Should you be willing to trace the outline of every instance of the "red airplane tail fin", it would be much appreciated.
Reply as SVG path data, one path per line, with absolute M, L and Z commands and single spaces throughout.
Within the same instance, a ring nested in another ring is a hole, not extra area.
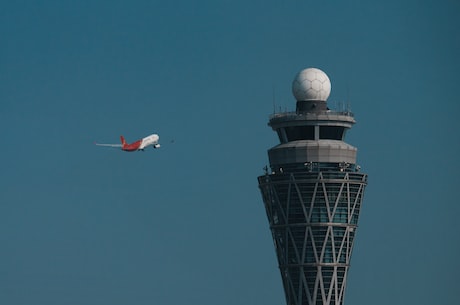
M 120 136 L 122 147 L 125 147 L 126 143 L 125 138 L 124 139 L 123 135 Z

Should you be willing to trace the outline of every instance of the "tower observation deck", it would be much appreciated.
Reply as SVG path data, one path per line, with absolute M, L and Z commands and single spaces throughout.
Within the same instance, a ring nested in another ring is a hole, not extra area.
M 356 162 L 357 149 L 344 141 L 345 132 L 351 128 L 355 121 L 352 113 L 347 111 L 331 111 L 327 106 L 326 101 L 330 93 L 331 85 L 328 76 L 320 69 L 310 68 L 299 72 L 293 82 L 293 93 L 297 100 L 295 112 L 278 113 L 271 115 L 268 124 L 278 135 L 280 144 L 268 150 L 270 169 L 266 169 L 266 174 L 258 177 L 259 187 L 261 191 L 273 239 L 286 297 L 287 305 L 343 305 L 347 275 L 365 187 L 367 183 L 367 175 L 361 172 Z

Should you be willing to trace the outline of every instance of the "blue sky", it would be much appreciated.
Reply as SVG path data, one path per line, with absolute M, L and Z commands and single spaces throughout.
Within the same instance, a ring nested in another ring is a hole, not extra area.
M 12 305 L 37 304 L 55 305 L 188 304 L 284 304 L 284 295 L 267 221 L 256 179 L 268 161 L 266 151 L 278 141 L 266 123 L 274 107 L 291 110 L 296 107 L 290 88 L 295 74 L 303 68 L 318 67 L 327 73 L 333 85 L 329 103 L 349 103 L 358 123 L 348 134 L 347 141 L 359 149 L 358 162 L 369 176 L 348 282 L 345 304 L 457 304 L 457 275 L 460 271 L 459 202 L 457 194 L 460 150 L 458 92 L 460 61 L 460 4 L 456 1 L 270 1 L 4 1 L 0 3 L 0 124 L 2 135 L 0 186 L 0 303 Z M 163 148 L 134 154 L 93 146 L 94 141 L 117 143 L 121 133 L 130 141 L 153 132 L 159 132 Z

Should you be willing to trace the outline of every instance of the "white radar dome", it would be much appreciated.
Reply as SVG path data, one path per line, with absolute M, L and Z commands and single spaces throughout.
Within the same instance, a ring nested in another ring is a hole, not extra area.
M 308 68 L 299 72 L 296 76 L 293 82 L 292 87 L 292 91 L 297 101 L 312 101 L 316 100 L 322 101 L 326 101 L 330 94 L 331 90 L 331 83 L 327 75 L 322 70 L 315 68 Z

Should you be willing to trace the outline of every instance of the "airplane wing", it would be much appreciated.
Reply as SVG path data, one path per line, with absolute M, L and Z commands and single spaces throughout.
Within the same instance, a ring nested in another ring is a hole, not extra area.
M 93 143 L 98 146 L 112 147 L 117 148 L 121 148 L 122 146 L 122 144 L 107 144 L 95 143 L 97 142 Z

